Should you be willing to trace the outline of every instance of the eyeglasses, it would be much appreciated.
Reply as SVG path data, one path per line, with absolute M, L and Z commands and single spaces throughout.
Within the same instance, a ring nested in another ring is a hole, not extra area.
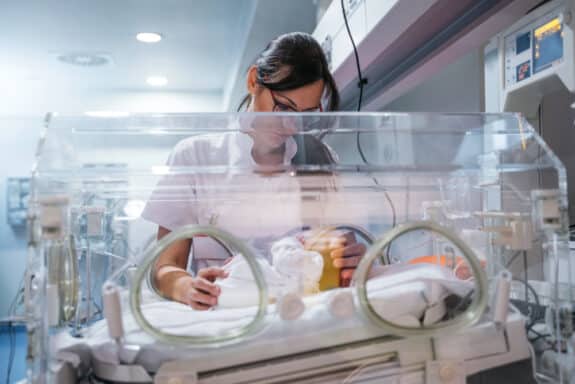
M 273 91 L 268 88 L 271 96 L 274 103 L 272 110 L 274 112 L 311 112 L 309 113 L 318 112 L 323 112 L 323 107 L 322 109 L 321 103 L 316 107 L 308 109 L 303 110 L 299 110 L 296 104 L 290 100 L 286 96 L 286 99 L 293 105 L 290 105 L 279 100 L 278 100 Z

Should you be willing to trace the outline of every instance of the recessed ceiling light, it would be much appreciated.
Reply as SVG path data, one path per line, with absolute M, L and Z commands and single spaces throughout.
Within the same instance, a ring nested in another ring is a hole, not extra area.
M 90 67 L 103 66 L 109 63 L 110 59 L 106 55 L 86 53 L 70 53 L 66 54 L 58 55 L 57 59 L 64 63 L 82 67 Z
M 163 76 L 151 76 L 147 78 L 146 81 L 150 86 L 161 87 L 161 86 L 165 86 L 168 82 L 167 78 Z
M 158 33 L 150 32 L 141 32 L 136 35 L 136 39 L 141 42 L 148 43 L 156 43 L 162 40 L 162 35 Z

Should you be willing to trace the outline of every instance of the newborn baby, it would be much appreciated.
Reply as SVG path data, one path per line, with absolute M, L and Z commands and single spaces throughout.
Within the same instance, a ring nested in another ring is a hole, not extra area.
M 271 248 L 272 260 L 272 265 L 263 258 L 257 258 L 257 262 L 264 276 L 268 289 L 268 300 L 275 301 L 280 297 L 289 293 L 297 293 L 303 295 L 313 294 L 319 292 L 318 284 L 323 270 L 323 258 L 319 253 L 305 250 L 301 242 L 295 238 L 287 237 L 273 244 Z M 222 267 L 229 275 L 224 279 L 216 280 L 216 284 L 221 288 L 221 293 L 218 299 L 218 305 L 223 308 L 244 307 L 258 304 L 259 292 L 249 265 L 243 256 L 238 255 Z

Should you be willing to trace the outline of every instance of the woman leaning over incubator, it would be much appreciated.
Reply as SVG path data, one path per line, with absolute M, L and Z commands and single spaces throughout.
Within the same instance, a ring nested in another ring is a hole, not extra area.
M 330 73 L 326 59 L 320 46 L 310 35 L 302 33 L 290 33 L 277 38 L 268 45 L 248 71 L 246 78 L 248 94 L 238 109 L 250 112 L 317 112 L 338 110 L 339 95 L 333 78 Z M 217 305 L 220 289 L 214 282 L 216 278 L 226 278 L 226 272 L 222 268 L 215 266 L 199 269 L 194 277 L 186 270 L 192 243 L 191 239 L 177 241 L 161 255 L 153 271 L 154 285 L 164 297 L 189 305 L 196 310 L 205 310 Z M 289 164 L 297 151 L 297 145 L 291 136 L 297 132 L 286 130 L 282 132 L 256 129 L 241 134 L 232 144 L 245 148 L 251 161 L 258 165 L 271 166 Z M 341 269 L 341 282 L 349 281 L 353 272 L 365 250 L 365 246 L 356 242 L 352 234 L 337 233 L 331 254 L 333 266 Z M 157 239 L 161 239 L 182 223 L 177 216 L 186 214 L 184 209 L 178 212 L 166 212 L 165 208 L 149 202 L 142 217 L 159 225 Z M 198 162 L 197 148 L 192 145 L 177 145 L 170 157 L 169 165 L 184 165 L 191 155 Z M 221 142 L 214 143 L 207 141 L 208 149 L 202 148 L 204 153 L 218 153 Z M 247 147 L 240 145 L 247 140 L 251 143 Z M 229 156 L 227 151 L 221 151 L 221 156 Z

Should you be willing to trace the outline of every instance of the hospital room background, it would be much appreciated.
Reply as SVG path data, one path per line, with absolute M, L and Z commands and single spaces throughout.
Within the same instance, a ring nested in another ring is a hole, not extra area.
M 520 113 L 546 144 L 541 147 L 553 152 L 566 168 L 568 201 L 575 201 L 575 140 L 573 103 L 575 90 L 573 18 L 574 0 L 344 0 L 350 33 L 342 22 L 340 0 L 92 0 L 0 0 L 0 220 L 0 381 L 17 382 L 26 378 L 26 329 L 24 283 L 29 238 L 27 214 L 31 172 L 37 160 L 37 146 L 45 129 L 62 116 L 74 116 L 80 119 L 121 119 L 144 114 L 152 116 L 175 113 L 181 114 L 234 112 L 245 93 L 245 74 L 255 56 L 276 36 L 293 31 L 310 32 L 322 46 L 342 95 L 342 111 L 356 112 L 360 90 L 363 98 L 362 111 L 399 113 L 396 118 L 414 112 L 433 113 L 425 120 L 426 124 L 443 123 L 442 116 L 475 116 L 480 113 Z M 510 54 L 506 44 L 512 35 L 514 44 L 519 44 L 519 33 L 533 24 L 536 29 L 560 11 L 566 49 L 542 70 L 551 72 L 537 77 L 535 60 L 529 62 L 529 78 L 520 78 L 518 58 Z M 109 164 L 110 168 L 121 167 L 124 159 L 131 158 L 134 164 L 164 164 L 166 149 L 174 140 L 155 136 L 136 144 L 104 136 L 93 140 L 93 148 L 85 147 L 91 161 Z M 379 143 L 382 161 L 396 162 L 424 161 L 426 147 L 416 140 L 401 142 L 390 140 Z M 350 134 L 331 143 L 341 159 L 357 159 L 355 139 Z M 573 374 L 572 381 L 561 375 L 564 383 L 575 382 L 575 362 L 562 371 Z M 455 153 L 460 141 L 439 143 Z M 106 149 L 110 144 L 123 154 L 117 159 Z M 568 219 L 575 223 L 575 208 L 569 203 Z M 505 82 L 512 66 L 513 85 Z M 391 193 L 398 205 L 403 199 Z M 575 259 L 569 266 L 575 274 Z M 567 349 L 573 359 L 573 345 Z M 350 37 L 358 47 L 354 52 Z M 414 215 L 405 212 L 406 220 Z M 361 85 L 360 76 L 368 80 Z

